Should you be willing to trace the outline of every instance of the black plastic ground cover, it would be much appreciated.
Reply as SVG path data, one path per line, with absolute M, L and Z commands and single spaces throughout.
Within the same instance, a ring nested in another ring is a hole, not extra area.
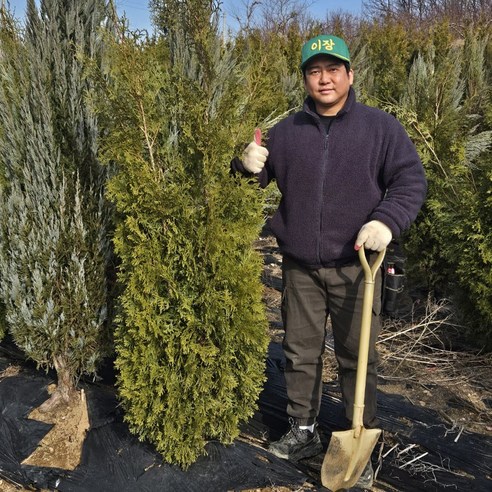
M 377 479 L 378 488 L 406 492 L 415 492 L 445 490 L 488 492 L 492 491 L 492 438 L 475 433 L 463 432 L 445 423 L 437 411 L 414 405 L 401 395 L 389 394 L 384 393 L 384 386 L 379 386 L 382 390 L 378 392 L 378 414 L 383 434 L 373 453 L 372 461 L 375 467 L 381 464 Z M 285 363 L 281 348 L 278 344 L 271 344 L 267 364 L 268 382 L 261 396 L 260 406 L 264 421 L 270 423 L 284 420 L 284 428 L 287 424 L 284 410 L 286 403 L 285 381 L 283 374 Z M 324 439 L 328 442 L 332 431 L 346 427 L 338 385 L 334 383 L 324 386 L 319 422 Z M 303 470 L 316 469 L 320 463 L 308 463 Z
M 53 382 L 53 378 L 28 366 L 23 366 L 21 372 L 17 375 L 0 380 L 0 477 L 14 484 L 35 490 L 40 489 L 57 490 L 61 492 L 207 492 L 227 491 L 266 487 L 273 484 L 300 486 L 307 480 L 305 474 L 287 462 L 276 458 L 260 448 L 238 440 L 228 447 L 215 442 L 209 442 L 206 447 L 207 455 L 202 457 L 186 471 L 162 462 L 160 455 L 150 445 L 140 442 L 130 434 L 117 404 L 114 388 L 100 384 L 83 384 L 88 404 L 90 428 L 83 446 L 81 463 L 74 471 L 25 465 L 20 464 L 34 451 L 52 425 L 28 419 L 27 415 L 48 398 L 47 386 Z M 0 355 L 0 372 L 12 362 L 8 357 Z
M 83 448 L 81 463 L 74 471 L 22 465 L 22 461 L 33 452 L 52 425 L 27 419 L 27 414 L 48 398 L 47 388 L 53 381 L 52 375 L 37 371 L 31 366 L 23 364 L 20 374 L 0 380 L 0 477 L 33 490 L 40 489 L 57 490 L 61 492 L 165 492 L 169 491 L 212 492 L 236 491 L 275 486 L 285 486 L 298 491 L 307 480 L 312 484 L 310 490 L 325 490 L 319 482 L 319 469 L 324 455 L 296 464 L 277 459 L 260 447 L 239 439 L 229 447 L 211 441 L 207 446 L 207 456 L 202 457 L 186 471 L 163 463 L 158 453 L 148 444 L 140 442 L 130 434 L 123 420 L 113 385 L 84 383 L 89 410 L 90 426 Z M 378 444 L 373 456 L 373 464 L 383 463 L 376 480 L 379 490 L 410 492 L 442 490 L 475 491 L 492 491 L 492 440 L 486 436 L 463 432 L 455 443 L 458 432 L 442 421 L 437 412 L 413 405 L 400 395 L 389 395 L 379 391 L 379 410 L 384 445 Z M 243 434 L 265 439 L 277 439 L 287 427 L 285 382 L 283 374 L 285 363 L 279 344 L 271 344 L 266 369 L 268 379 L 259 401 L 259 410 L 251 421 L 244 425 Z M 338 385 L 330 384 L 324 388 L 319 424 L 325 449 L 332 431 L 343 427 L 344 422 Z M 0 352 L 0 372 L 13 362 Z M 413 455 L 416 459 L 426 452 L 426 456 L 410 464 Z M 378 455 L 386 454 L 385 458 L 378 460 Z

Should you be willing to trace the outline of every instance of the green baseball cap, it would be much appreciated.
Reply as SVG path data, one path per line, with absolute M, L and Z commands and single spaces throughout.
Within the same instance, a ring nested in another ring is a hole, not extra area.
M 350 63 L 350 56 L 348 48 L 345 42 L 341 38 L 331 35 L 319 35 L 307 41 L 302 48 L 302 54 L 301 69 L 304 69 L 308 61 L 313 57 L 322 54 L 329 55 L 340 59 L 346 62 Z

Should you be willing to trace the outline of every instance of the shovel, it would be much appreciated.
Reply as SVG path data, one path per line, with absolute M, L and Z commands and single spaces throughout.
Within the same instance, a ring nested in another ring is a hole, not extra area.
M 356 379 L 352 426 L 351 430 L 333 433 L 321 469 L 321 479 L 323 486 L 333 491 L 350 488 L 357 482 L 370 458 L 381 431 L 380 429 L 366 429 L 363 425 L 364 404 L 371 323 L 372 308 L 373 304 L 375 279 L 378 270 L 381 265 L 385 255 L 385 250 L 381 251 L 372 267 L 369 266 L 363 247 L 359 249 L 359 256 L 364 272 L 365 278 L 361 326 Z

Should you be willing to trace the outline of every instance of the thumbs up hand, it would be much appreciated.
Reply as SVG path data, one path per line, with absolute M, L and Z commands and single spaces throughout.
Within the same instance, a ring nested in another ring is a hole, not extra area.
M 249 172 L 256 174 L 260 173 L 262 170 L 269 154 L 267 149 L 261 145 L 261 130 L 257 128 L 255 131 L 254 140 L 248 144 L 243 153 L 242 160 L 245 169 Z

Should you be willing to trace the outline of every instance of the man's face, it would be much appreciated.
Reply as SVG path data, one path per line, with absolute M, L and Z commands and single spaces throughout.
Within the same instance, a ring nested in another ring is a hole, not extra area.
M 306 91 L 314 101 L 319 115 L 332 116 L 336 115 L 343 106 L 348 96 L 349 89 L 353 82 L 353 70 L 347 71 L 342 61 L 331 56 L 322 54 L 313 58 L 306 67 L 304 81 Z

